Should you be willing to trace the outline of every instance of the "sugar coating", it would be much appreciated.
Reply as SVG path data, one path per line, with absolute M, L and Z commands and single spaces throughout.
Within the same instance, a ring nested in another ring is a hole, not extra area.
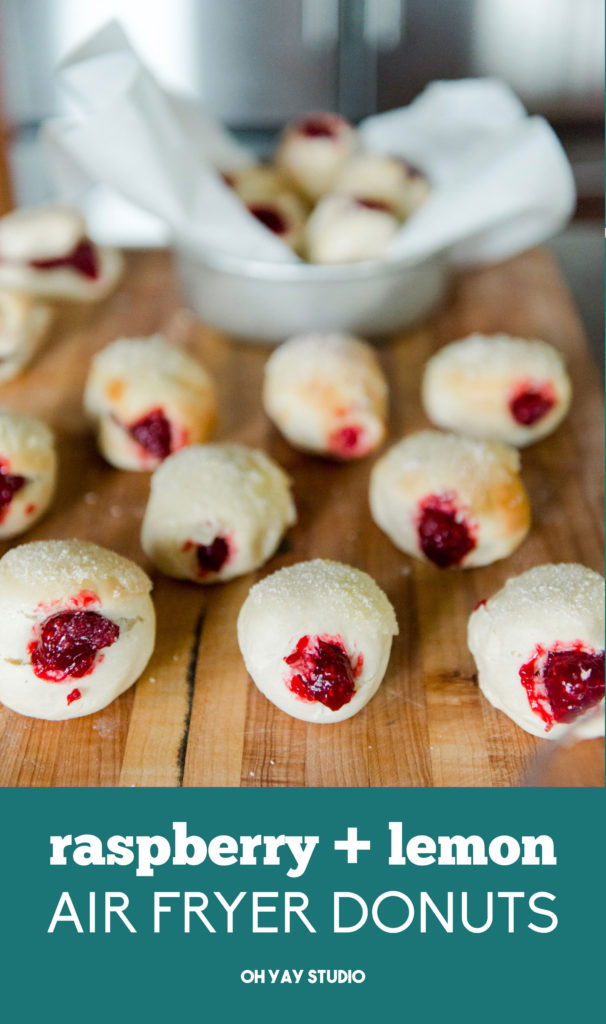
M 13 495 L 8 505 L 0 506 L 0 539 L 11 538 L 24 532 L 34 525 L 48 509 L 55 491 L 57 463 L 53 434 L 46 424 L 36 418 L 0 408 L 0 470 L 7 474 L 23 478 L 23 484 Z
M 305 233 L 306 254 L 309 261 L 314 263 L 333 264 L 371 260 L 383 256 L 391 242 L 395 239 L 400 227 L 400 221 L 393 211 L 366 207 L 358 203 L 355 198 L 347 195 L 331 194 L 326 196 L 318 203 L 306 224 Z
M 270 165 L 256 164 L 241 168 L 227 170 L 226 174 L 230 186 L 245 203 L 274 197 L 284 192 L 290 191 L 291 186 L 289 181 L 278 168 Z
M 143 570 L 129 559 L 93 543 L 77 539 L 34 541 L 9 550 L 0 560 L 0 590 L 9 591 L 21 599 L 38 602 L 56 598 L 69 593 L 87 590 L 96 591 L 102 600 L 128 600 L 134 595 L 146 595 L 151 589 L 151 581 Z
M 48 460 L 49 451 L 53 449 L 54 441 L 53 433 L 45 423 L 34 417 L 0 408 L 0 456 L 19 456 L 25 460 L 24 464 L 31 461 L 36 465 L 41 459 L 45 464 Z
M 154 469 L 160 460 L 144 450 L 128 432 L 130 425 L 159 407 L 170 423 L 172 450 L 206 440 L 216 418 L 216 404 L 212 380 L 204 367 L 196 358 L 168 343 L 162 335 L 157 334 L 148 338 L 119 338 L 93 357 L 85 389 L 84 402 L 86 411 L 97 423 L 98 441 L 101 452 L 108 461 L 119 468 L 138 470 Z
M 473 334 L 466 338 L 446 345 L 431 357 L 425 368 L 422 385 L 422 400 L 428 416 L 437 425 L 466 433 L 507 442 L 521 447 L 538 440 L 555 430 L 566 414 L 570 405 L 571 388 L 563 357 L 554 347 L 541 340 L 512 337 L 503 333 L 490 336 Z M 517 423 L 508 405 L 518 389 L 546 386 L 554 398 L 554 406 L 540 419 L 529 425 Z
M 70 540 L 33 542 L 11 550 L 0 561 L 0 700 L 10 708 L 27 716 L 51 720 L 64 720 L 90 714 L 103 708 L 128 688 L 141 674 L 153 650 L 155 635 L 155 615 L 149 592 L 151 584 L 145 573 L 129 560 L 89 542 Z M 37 675 L 32 662 L 32 655 L 47 621 L 55 615 L 82 611 L 101 615 L 118 627 L 117 636 L 112 644 L 98 651 L 90 670 L 81 676 L 67 676 L 61 681 L 50 681 Z
M 519 674 L 520 668 L 532 659 L 538 644 L 548 651 L 556 645 L 561 649 L 580 643 L 591 652 L 604 651 L 604 609 L 605 595 L 604 580 L 598 573 L 573 562 L 538 566 L 507 581 L 506 585 L 472 613 L 468 626 L 468 644 L 478 667 L 480 687 L 487 699 L 530 733 L 550 739 L 557 739 L 569 729 L 569 724 L 557 723 L 549 730 L 540 716 L 531 708 Z M 586 737 L 602 735 L 604 731 L 604 718 L 591 709 L 573 723 L 580 736 Z
M 278 428 L 294 446 L 324 454 L 339 454 L 330 448 L 335 431 L 348 426 L 360 427 L 364 431 L 360 449 L 351 454 L 366 454 L 378 446 L 385 435 L 388 393 L 387 383 L 376 354 L 370 345 L 355 336 L 337 333 L 315 333 L 291 338 L 278 347 L 268 360 L 265 370 L 263 401 L 267 413 Z
M 69 254 L 85 234 L 86 228 L 84 219 L 77 209 L 55 204 L 18 209 L 0 218 L 0 258 L 8 260 L 24 261 L 36 259 L 51 259 Z
M 276 152 L 276 163 L 279 168 L 305 196 L 314 201 L 330 191 L 343 165 L 359 145 L 359 136 L 350 124 L 342 117 L 332 114 L 321 113 L 309 115 L 286 126 Z M 312 136 L 304 134 L 300 131 L 300 123 L 310 117 L 325 119 L 334 131 L 332 136 Z
M 209 383 L 209 377 L 205 369 L 197 359 L 180 349 L 168 343 L 163 335 L 156 334 L 149 337 L 133 338 L 120 338 L 109 344 L 92 358 L 93 369 L 102 376 L 118 374 L 123 377 L 137 379 L 142 374 L 148 377 L 160 379 L 168 377 L 186 388 L 194 384 L 204 387 Z
M 167 574 L 204 583 L 226 580 L 258 567 L 273 554 L 286 528 L 296 520 L 296 512 L 290 493 L 290 480 L 280 467 L 264 452 L 236 444 L 189 446 L 167 458 L 152 476 L 151 492 L 142 527 L 142 546 L 151 559 Z M 210 545 L 219 535 L 230 543 L 230 557 L 218 572 L 210 572 L 202 576 L 198 570 L 192 545 Z
M 0 381 L 11 379 L 27 366 L 40 347 L 52 316 L 51 309 L 49 305 L 30 296 L 4 289 L 0 293 Z
M 352 196 L 359 196 L 387 202 L 394 207 L 401 219 L 408 217 L 428 196 L 430 189 L 428 182 L 424 175 L 411 169 L 403 160 L 376 153 L 360 153 L 353 156 L 343 167 L 334 184 L 334 190 L 339 193 Z
M 116 284 L 123 272 L 124 260 L 118 249 L 93 246 L 98 264 L 98 274 L 92 279 L 71 266 L 39 267 L 30 265 L 30 261 L 58 259 L 69 256 L 80 242 L 86 239 L 86 225 L 79 210 L 57 204 L 50 204 L 45 206 L 15 210 L 0 220 L 0 286 L 26 294 L 83 301 L 94 301 L 107 295 Z
M 341 613 L 352 625 L 372 623 L 373 628 L 382 633 L 397 635 L 398 627 L 394 609 L 386 595 L 369 575 L 349 565 L 326 559 L 315 559 L 279 570 L 253 586 L 248 594 L 253 605 L 278 612 L 286 605 L 291 613 L 306 615 L 311 602 L 322 609 Z
M 476 530 L 476 545 L 459 564 L 461 568 L 484 565 L 507 556 L 521 543 L 531 524 L 528 497 L 519 475 L 520 457 L 516 449 L 498 442 L 479 440 L 436 431 L 420 431 L 405 438 L 392 447 L 374 466 L 370 484 L 370 505 L 374 520 L 400 549 L 419 558 L 425 558 L 419 544 L 417 525 L 421 501 L 431 496 L 450 495 L 461 513 Z
M 378 689 L 386 670 L 393 636 L 399 632 L 394 610 L 386 596 L 370 576 L 350 566 L 328 560 L 316 559 L 279 570 L 251 588 L 238 618 L 238 640 L 245 663 L 254 682 L 270 701 L 294 717 L 317 723 L 338 722 L 350 717 L 362 708 Z M 320 702 L 303 700 L 291 691 L 288 685 L 290 671 L 284 659 L 291 654 L 302 636 L 329 636 L 343 646 L 352 664 L 362 664 L 352 699 L 337 710 L 331 710 Z

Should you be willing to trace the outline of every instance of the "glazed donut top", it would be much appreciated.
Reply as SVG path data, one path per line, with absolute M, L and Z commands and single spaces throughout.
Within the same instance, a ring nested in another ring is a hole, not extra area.
M 351 566 L 331 560 L 315 559 L 279 570 L 253 586 L 248 594 L 250 602 L 278 622 L 284 617 L 290 622 L 299 617 L 303 629 L 309 619 L 329 621 L 346 621 L 353 631 L 358 627 L 391 636 L 399 632 L 395 612 L 388 598 L 369 575 Z
M 0 219 L 0 258 L 12 262 L 26 262 L 34 260 L 49 260 L 69 254 L 86 235 L 86 225 L 83 217 L 77 210 L 59 205 L 49 205 L 40 207 L 19 209 Z
M 159 496 L 171 520 L 202 520 L 214 514 L 217 508 L 228 508 L 236 519 L 239 513 L 244 517 L 251 515 L 251 509 L 262 520 L 277 514 L 283 515 L 286 522 L 293 523 L 297 517 L 290 493 L 290 481 L 286 473 L 262 451 L 237 444 L 190 445 L 168 457 L 152 475 L 151 488 L 155 498 Z M 188 494 L 188 503 L 179 502 L 177 495 Z M 202 477 L 204 483 L 203 487 L 198 484 Z
M 23 601 L 35 606 L 76 594 L 94 593 L 102 602 L 112 603 L 146 595 L 151 589 L 151 581 L 143 570 L 129 559 L 93 543 L 75 539 L 65 540 L 34 541 L 11 549 L 0 560 L 0 592 L 10 593 L 12 602 Z
M 409 435 L 392 447 L 381 461 L 390 472 L 407 480 L 406 487 L 415 490 L 416 486 L 425 489 L 442 489 L 447 481 L 455 481 L 462 494 L 470 495 L 487 490 L 496 490 L 501 486 L 509 484 L 513 476 L 517 476 L 520 466 L 520 457 L 518 451 L 512 447 L 499 442 L 474 439 L 454 434 L 428 430 Z
M 482 381 L 486 376 L 508 378 L 514 376 L 524 376 L 540 380 L 557 377 L 564 371 L 564 358 L 553 346 L 542 340 L 514 337 L 501 333 L 490 336 L 475 333 L 463 339 L 447 344 L 431 358 L 430 363 L 437 370 L 443 365 L 448 368 L 449 376 Z
M 3 459 L 11 460 L 17 458 L 20 469 L 33 472 L 43 470 L 48 467 L 49 462 L 54 462 L 53 444 L 54 440 L 52 432 L 45 423 L 33 417 L 0 408 L 0 467 Z
M 358 402 L 363 410 L 368 404 L 369 397 L 380 405 L 387 402 L 387 385 L 377 357 L 369 344 L 354 336 L 336 332 L 332 333 L 312 333 L 291 338 L 280 345 L 272 354 L 267 362 L 265 386 L 289 393 L 309 391 L 310 404 L 322 404 L 327 396 L 323 392 L 328 391 L 333 400 L 328 403 L 333 406 L 335 388 L 340 402 Z
M 86 400 L 91 410 L 101 412 L 120 404 L 123 394 L 123 381 L 128 382 L 139 391 L 154 390 L 159 383 L 164 387 L 168 384 L 186 392 L 201 390 L 206 394 L 213 386 L 207 371 L 196 358 L 168 343 L 160 333 L 147 338 L 121 338 L 111 343 L 93 357 L 87 389 Z
M 547 641 L 552 640 L 575 641 L 581 626 L 597 649 L 604 649 L 604 617 L 605 583 L 601 575 L 575 562 L 541 565 L 507 581 L 504 587 L 485 603 L 479 606 L 472 617 L 481 616 L 499 634 L 505 627 L 512 637 L 517 630 L 526 631 L 530 622 L 536 633 Z

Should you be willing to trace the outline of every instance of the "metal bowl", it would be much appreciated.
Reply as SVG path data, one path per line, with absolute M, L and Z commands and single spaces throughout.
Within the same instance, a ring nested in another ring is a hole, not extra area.
M 177 265 L 184 294 L 194 310 L 204 321 L 228 333 L 244 339 L 277 343 L 292 335 L 313 331 L 350 331 L 369 337 L 393 332 L 419 320 L 433 309 L 444 295 L 448 281 L 446 260 L 442 257 L 433 257 L 421 262 L 388 260 L 330 266 L 300 263 L 283 264 L 271 263 L 207 252 L 202 254 L 177 245 L 176 250 Z

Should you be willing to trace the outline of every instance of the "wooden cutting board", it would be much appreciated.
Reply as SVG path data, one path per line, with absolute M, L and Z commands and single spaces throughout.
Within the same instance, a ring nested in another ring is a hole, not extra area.
M 542 770 L 555 745 L 528 735 L 481 697 L 466 643 L 466 620 L 478 600 L 493 593 L 510 576 L 547 561 L 576 561 L 602 570 L 602 473 L 603 403 L 598 373 L 589 356 L 581 326 L 557 267 L 545 250 L 535 250 L 500 265 L 461 275 L 441 310 L 422 326 L 384 343 L 379 352 L 392 389 L 390 441 L 427 424 L 418 402 L 422 364 L 437 347 L 471 332 L 505 332 L 545 338 L 568 356 L 575 396 L 572 413 L 556 434 L 523 453 L 523 475 L 532 500 L 533 527 L 525 543 L 508 560 L 483 569 L 444 572 L 400 554 L 371 521 L 366 494 L 372 459 L 344 466 L 294 452 L 276 433 L 263 414 L 259 395 L 267 346 L 236 343 L 195 321 L 178 294 L 169 253 L 132 253 L 123 287 L 96 307 L 69 305 L 59 310 L 49 345 L 25 376 L 0 388 L 2 404 L 44 417 L 57 432 L 61 464 L 58 494 L 52 511 L 25 539 L 81 537 L 106 545 L 138 561 L 154 575 L 158 630 L 156 651 L 138 684 L 96 715 L 61 723 L 32 720 L 0 707 L 0 784 L 12 786 L 511 786 L 525 783 L 603 786 L 603 741 L 581 743 Z M 149 476 L 112 470 L 98 455 L 80 405 L 90 355 L 119 335 L 145 335 L 159 330 L 199 355 L 216 377 L 220 398 L 220 418 L 215 437 L 263 447 L 292 474 L 299 519 L 276 557 L 261 572 L 222 586 L 206 587 L 174 581 L 153 572 L 139 545 L 139 528 L 149 489 Z M 375 698 L 355 718 L 333 726 L 310 725 L 294 720 L 270 704 L 249 681 L 236 642 L 236 616 L 252 582 L 276 568 L 318 555 L 352 563 L 375 577 L 395 605 L 400 627 L 385 680 Z

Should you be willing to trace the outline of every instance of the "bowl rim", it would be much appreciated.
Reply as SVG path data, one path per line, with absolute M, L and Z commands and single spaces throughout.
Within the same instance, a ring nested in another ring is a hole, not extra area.
M 431 266 L 445 270 L 447 262 L 445 254 L 435 253 L 421 259 L 413 259 L 407 256 L 398 258 L 326 265 L 301 262 L 273 262 L 226 253 L 219 250 L 199 249 L 181 239 L 175 239 L 174 246 L 177 256 L 214 270 L 255 280 L 296 282 L 301 284 L 320 283 L 353 282 L 387 276 L 401 275 L 403 271 L 423 269 Z

